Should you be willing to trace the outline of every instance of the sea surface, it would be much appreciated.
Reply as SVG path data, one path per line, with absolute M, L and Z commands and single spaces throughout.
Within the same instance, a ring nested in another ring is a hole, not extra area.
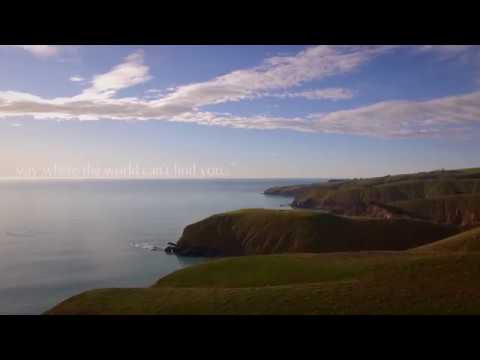
M 142 287 L 149 286 L 162 276 L 186 266 L 209 260 L 204 258 L 182 258 L 152 250 L 155 246 L 163 248 L 171 241 L 177 241 L 185 226 L 215 213 L 243 208 L 285 208 L 292 200 L 288 198 L 263 195 L 265 189 L 272 186 L 318 182 L 313 179 L 235 180 L 222 180 L 0 180 L 0 314 L 40 314 L 64 299 L 83 291 L 101 287 Z

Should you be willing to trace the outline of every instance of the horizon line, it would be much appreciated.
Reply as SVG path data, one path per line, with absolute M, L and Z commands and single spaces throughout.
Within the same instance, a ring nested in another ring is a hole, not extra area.
M 220 177 L 216 178 L 212 177 L 168 177 L 159 178 L 147 177 L 143 178 L 133 177 L 121 177 L 117 178 L 111 177 L 41 177 L 15 177 L 0 177 L 0 181 L 4 180 L 25 181 L 30 181 L 67 180 L 73 180 L 77 181 L 88 180 L 290 180 L 288 179 L 297 180 L 328 180 L 336 178 L 334 177 Z M 348 179 L 343 177 L 342 177 L 342 179 Z

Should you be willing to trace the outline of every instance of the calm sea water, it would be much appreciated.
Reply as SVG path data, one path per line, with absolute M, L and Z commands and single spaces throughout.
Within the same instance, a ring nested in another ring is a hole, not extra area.
M 43 181 L 0 181 L 0 314 L 40 314 L 64 299 L 83 291 L 100 287 L 136 287 L 149 286 L 162 276 L 185 266 L 207 260 L 200 258 L 181 258 L 150 250 L 152 246 L 164 247 L 170 241 L 177 241 L 185 226 L 215 213 L 243 208 L 277 208 L 289 203 L 291 199 L 262 195 L 263 190 L 271 186 L 313 182 L 313 180 L 290 180 L 137 180 L 87 181 L 71 180 Z

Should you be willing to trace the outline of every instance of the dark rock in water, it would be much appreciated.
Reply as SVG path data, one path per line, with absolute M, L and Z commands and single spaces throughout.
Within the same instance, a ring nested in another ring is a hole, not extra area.
M 176 251 L 176 246 L 169 246 L 165 248 L 164 251 L 168 254 L 174 254 Z
M 175 251 L 175 254 L 179 256 L 200 257 L 213 257 L 222 256 L 222 252 L 218 249 L 211 248 L 199 246 L 197 247 L 184 247 L 186 248 L 177 247 Z
M 178 246 L 177 245 L 177 244 L 172 242 L 168 242 L 167 245 L 174 247 Z
M 178 256 L 195 257 L 212 257 L 221 256 L 221 252 L 216 249 L 199 246 L 195 247 L 179 247 L 177 245 L 173 246 L 169 246 L 164 250 L 168 254 L 174 254 Z

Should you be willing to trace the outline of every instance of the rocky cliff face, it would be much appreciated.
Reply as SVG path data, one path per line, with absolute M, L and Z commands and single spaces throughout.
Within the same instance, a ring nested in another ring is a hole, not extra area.
M 397 208 L 378 203 L 370 203 L 367 207 L 365 211 L 365 215 L 370 217 L 386 219 L 403 218 L 407 219 L 411 219 L 420 218 L 420 217 Z
M 335 214 L 353 216 L 367 216 L 387 219 L 392 218 L 403 218 L 422 219 L 439 223 L 460 225 L 466 227 L 480 225 L 480 169 L 470 169 L 465 171 L 460 170 L 406 175 L 389 176 L 381 178 L 365 179 L 320 184 L 302 188 L 276 188 L 272 191 L 267 190 L 266 193 L 279 194 L 287 192 L 295 196 L 291 207 L 305 209 L 321 209 Z
M 473 194 L 471 195 L 462 195 L 441 197 L 430 199 L 421 199 L 405 202 L 397 202 L 392 205 L 415 214 L 426 219 L 440 223 L 459 225 L 463 227 L 469 227 L 480 226 L 480 194 Z

